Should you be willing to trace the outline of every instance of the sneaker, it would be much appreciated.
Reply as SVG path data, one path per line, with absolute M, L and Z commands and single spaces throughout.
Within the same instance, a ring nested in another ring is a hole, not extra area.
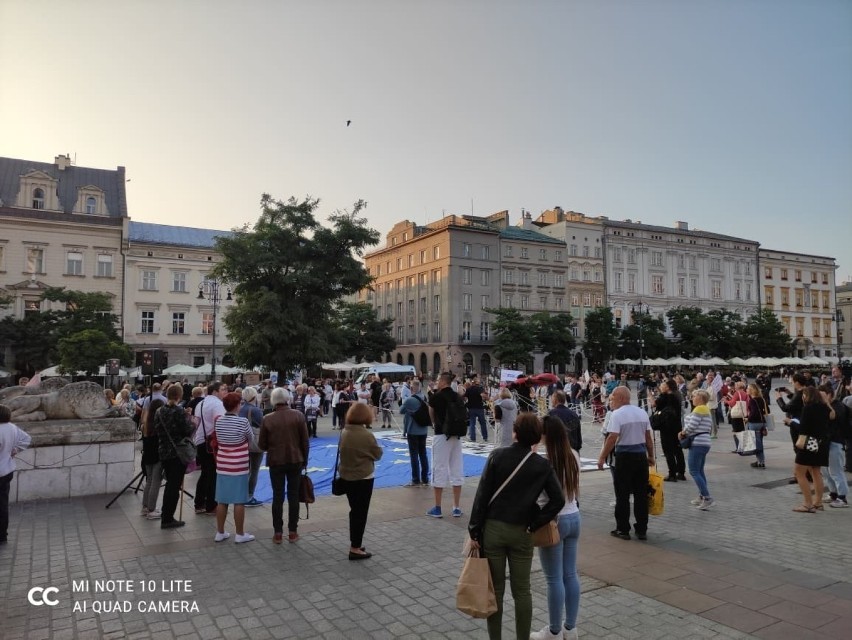
M 709 497 L 706 497 L 698 508 L 701 510 L 707 510 L 715 504 L 715 500 Z
M 572 629 L 567 629 L 563 627 L 563 634 L 562 636 L 563 640 L 578 640 L 578 632 L 576 627 Z
M 699 506 L 701 505 L 703 501 L 703 497 L 699 497 L 690 501 L 690 504 L 694 506 Z
M 765 468 L 765 463 L 755 462 L 754 462 L 749 465 L 753 468 Z
M 221 542 L 230 538 L 230 532 L 218 533 L 218 531 L 215 535 L 214 540 L 216 543 Z
M 530 640 L 559 640 L 563 635 L 559 632 L 555 633 L 555 634 L 551 632 L 549 625 L 547 625 L 540 630 L 541 631 L 531 633 Z
M 438 518 L 442 518 L 442 511 L 440 506 L 436 506 L 426 512 L 426 515 L 431 517 Z
M 846 500 L 839 498 L 829 503 L 829 506 L 833 508 L 848 508 L 848 504 Z
M 454 507 L 452 510 L 451 515 L 454 517 L 460 517 L 463 515 L 462 510 L 458 507 Z
M 294 543 L 298 541 L 299 537 L 298 533 L 294 532 L 289 532 L 288 535 L 288 542 L 290 543 Z
M 206 513 L 206 509 L 204 508 L 196 508 L 195 510 L 195 514 L 198 515 L 203 515 Z
M 419 485 L 423 488 L 429 488 L 430 486 L 430 482 L 428 481 L 424 481 Z
M 646 533 L 636 533 L 636 535 L 637 539 L 641 541 L 645 541 L 647 540 L 647 536 Z
M 245 508 L 246 507 L 257 507 L 262 505 L 262 503 L 255 498 L 253 496 L 248 502 L 244 503 Z
M 623 540 L 630 540 L 631 538 L 630 533 L 628 532 L 622 532 L 618 530 L 613 530 L 610 532 L 611 536 L 619 538 Z
M 142 507 L 141 509 L 140 516 L 145 517 L 148 515 L 149 511 L 147 507 Z
M 160 519 L 162 515 L 160 510 L 154 510 L 153 511 L 149 511 L 146 517 L 149 520 L 153 520 Z
M 239 544 L 240 543 L 245 543 L 250 542 L 255 540 L 255 536 L 249 533 L 245 533 L 241 535 L 237 534 L 235 537 L 235 543 Z
M 179 528 L 185 526 L 185 521 L 174 520 L 173 521 L 161 523 L 161 529 L 166 529 Z
M 283 540 L 283 534 L 279 532 L 278 533 L 274 533 L 273 539 L 273 543 L 276 544 L 282 544 Z

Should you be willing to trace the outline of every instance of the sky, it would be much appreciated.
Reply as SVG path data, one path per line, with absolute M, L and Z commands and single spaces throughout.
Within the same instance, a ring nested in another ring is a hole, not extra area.
M 329 0 L 324 2 L 189 0 L 174 1 L 0 0 L 0 155 L 49 162 L 58 154 L 70 153 L 82 167 L 127 167 L 128 212 L 137 221 L 225 229 L 256 221 L 261 194 L 321 198 L 320 217 L 365 199 L 369 223 L 383 234 L 403 218 L 422 224 L 451 213 L 485 215 L 508 208 L 515 223 L 522 208 L 535 214 L 552 207 L 666 226 L 682 219 L 692 227 L 757 240 L 767 248 L 836 257 L 838 283 L 852 279 L 852 3 L 847 0 L 734 0 L 464 1 Z

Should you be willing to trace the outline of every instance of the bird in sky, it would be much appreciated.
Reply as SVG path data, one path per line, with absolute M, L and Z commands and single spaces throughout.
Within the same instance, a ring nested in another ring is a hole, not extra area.
M 351 120 L 347 120 L 346 122 L 346 126 L 349 127 L 351 123 Z

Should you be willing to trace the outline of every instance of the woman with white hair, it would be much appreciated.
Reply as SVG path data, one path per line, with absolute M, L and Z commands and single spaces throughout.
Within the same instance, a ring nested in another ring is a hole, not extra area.
M 249 443 L 249 461 L 250 465 L 249 478 L 249 499 L 244 506 L 251 507 L 259 506 L 263 504 L 254 497 L 259 472 L 263 458 L 263 452 L 257 445 L 260 427 L 263 419 L 263 412 L 257 405 L 257 390 L 253 387 L 247 387 L 242 390 L 239 416 L 249 420 L 254 437 L 253 441 Z

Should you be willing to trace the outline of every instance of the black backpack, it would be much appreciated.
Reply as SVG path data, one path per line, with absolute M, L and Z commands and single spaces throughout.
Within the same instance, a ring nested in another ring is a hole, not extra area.
M 469 422 L 468 410 L 462 399 L 456 395 L 455 399 L 448 402 L 444 419 L 443 432 L 446 437 L 462 437 L 467 435 Z
M 428 404 L 419 397 L 417 396 L 412 396 L 420 403 L 418 408 L 412 415 L 413 422 L 422 427 L 426 427 L 431 426 L 432 422 L 431 421 Z

